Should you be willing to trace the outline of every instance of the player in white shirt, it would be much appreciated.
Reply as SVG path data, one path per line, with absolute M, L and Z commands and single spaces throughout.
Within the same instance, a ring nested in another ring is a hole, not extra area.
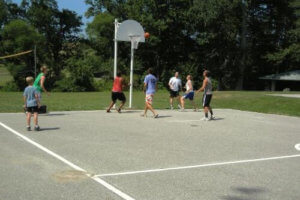
M 170 94 L 170 108 L 173 109 L 173 99 L 176 98 L 178 99 L 178 106 L 181 110 L 180 102 L 181 97 L 179 93 L 181 88 L 182 88 L 182 84 L 180 79 L 178 78 L 179 76 L 179 72 L 176 72 L 174 77 L 171 78 L 169 82 Z
M 194 111 L 197 111 L 196 104 L 195 106 L 194 99 L 194 92 L 193 88 L 192 79 L 191 75 L 189 75 L 186 77 L 187 81 L 185 87 L 186 91 L 184 96 L 181 97 L 181 111 L 185 111 L 184 110 L 185 99 L 189 99 L 191 102 L 194 108 Z

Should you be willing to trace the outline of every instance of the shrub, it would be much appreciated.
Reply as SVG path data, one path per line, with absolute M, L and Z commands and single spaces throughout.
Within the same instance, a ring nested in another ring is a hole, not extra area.
M 9 92 L 13 92 L 20 91 L 18 85 L 13 81 L 12 81 L 5 83 L 5 84 L 1 89 L 1 91 Z
M 101 79 L 97 79 L 99 80 L 94 81 L 94 87 L 96 91 L 101 91 L 99 92 L 106 91 L 110 91 L 112 89 L 113 81 L 114 80 Z

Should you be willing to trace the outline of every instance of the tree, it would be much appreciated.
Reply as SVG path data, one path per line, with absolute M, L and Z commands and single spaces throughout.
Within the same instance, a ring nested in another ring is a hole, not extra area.
M 13 22 L 10 26 L 4 25 L 8 29 L 3 32 L 3 35 L 13 27 L 20 33 L 18 34 L 23 34 L 23 38 L 19 35 L 17 35 L 18 41 L 25 42 L 26 40 L 26 45 L 16 44 L 17 40 L 13 40 L 12 36 L 14 36 L 18 33 L 11 33 L 10 36 L 6 35 L 1 39 L 0 46 L 1 51 L 7 53 L 19 50 L 26 46 L 26 48 L 33 49 L 34 44 L 37 44 L 38 60 L 39 65 L 45 63 L 50 67 L 49 81 L 47 81 L 48 87 L 52 87 L 54 85 L 55 81 L 61 79 L 60 74 L 66 65 L 66 60 L 73 56 L 71 47 L 73 43 L 79 42 L 79 38 L 78 34 L 80 30 L 81 22 L 81 18 L 75 12 L 65 9 L 59 11 L 56 0 L 23 0 L 20 7 L 16 4 L 11 3 L 7 1 L 0 0 L 0 8 L 6 12 L 5 15 L 0 14 L 0 26 L 9 22 Z M 30 69 L 33 65 L 31 56 L 26 56 L 27 61 L 22 62 L 22 69 Z M 43 42 L 39 42 L 39 40 L 32 39 L 32 32 L 36 33 L 43 38 Z M 20 26 L 20 28 L 24 27 L 25 22 L 30 28 L 28 36 L 24 31 L 29 28 L 22 30 L 13 26 Z M 12 66 L 16 64 L 14 60 L 8 60 L 5 65 Z M 23 21 L 19 21 L 15 22 L 15 18 Z M 14 45 L 16 49 L 11 49 Z
M 222 0 L 209 0 L 203 1 L 197 0 L 193 5 L 189 12 L 189 15 L 191 20 L 190 24 L 192 32 L 192 37 L 196 42 L 198 55 L 194 58 L 196 62 L 202 64 L 202 69 L 210 69 L 219 83 L 218 89 L 231 88 L 235 88 L 236 83 L 240 75 L 239 70 L 240 61 L 242 56 L 241 52 L 242 18 L 242 6 L 241 1 L 237 0 L 232 1 Z
M 134 19 L 140 22 L 146 29 L 146 31 L 150 32 L 151 36 L 147 43 L 139 46 L 139 50 L 136 54 L 136 62 L 141 65 L 136 65 L 135 72 L 142 75 L 147 67 L 153 67 L 157 73 L 158 76 L 166 83 L 169 75 L 171 74 L 174 68 L 183 68 L 183 64 L 188 59 L 188 55 L 193 49 L 192 41 L 185 29 L 186 25 L 185 23 L 187 17 L 185 13 L 190 4 L 188 0 L 158 1 L 148 1 L 144 0 L 136 1 L 91 1 L 87 0 L 86 2 L 91 5 L 91 6 L 87 13 L 87 16 L 96 15 L 95 20 L 105 20 L 105 17 L 110 16 L 110 22 L 109 26 L 111 31 L 113 31 L 113 19 L 117 18 L 121 21 L 128 19 Z M 128 48 L 129 44 L 121 44 L 119 50 L 120 63 L 129 63 L 128 56 Z M 113 47 L 112 43 L 112 34 L 103 36 L 106 40 L 111 41 L 109 44 Z M 100 49 L 106 49 L 99 40 L 97 43 Z M 101 35 L 101 29 L 93 29 L 97 33 L 93 35 Z M 103 14 L 98 14 L 100 10 Z M 111 50 L 110 57 L 113 55 Z M 92 27 L 94 22 L 89 26 Z M 104 41 L 103 37 L 100 41 Z
M 2 27 L 7 20 L 8 11 L 6 1 L 2 0 L 0 0 L 0 28 L 2 28 Z
M 35 30 L 35 28 L 23 20 L 13 20 L 4 26 L 3 30 L 1 30 L 0 35 L 2 39 L 1 44 L 3 51 L 3 55 L 8 55 L 25 51 L 33 49 L 35 45 L 43 46 L 44 41 L 44 37 Z M 13 76 L 15 81 L 19 87 L 19 88 L 23 88 L 25 83 L 24 78 L 28 75 L 34 75 L 34 63 L 33 54 L 26 55 L 5 60 L 5 63 L 8 67 L 9 70 Z
M 64 57 L 65 54 L 61 54 L 61 51 L 66 51 L 64 43 L 75 42 L 79 39 L 77 34 L 79 33 L 81 24 L 81 17 L 77 16 L 76 12 L 70 11 L 65 9 L 61 11 L 58 10 L 57 2 L 54 0 L 22 0 L 22 7 L 24 8 L 25 16 L 36 29 L 45 36 L 46 40 L 46 44 L 45 48 L 48 53 L 46 62 L 48 63 L 53 71 L 54 75 L 54 79 L 58 79 L 63 68 L 65 64 L 64 62 L 67 58 Z
M 104 58 L 108 59 L 112 55 L 113 49 L 113 41 L 111 37 L 114 35 L 114 28 L 113 24 L 114 20 L 114 17 L 108 13 L 102 13 L 98 15 L 97 15 L 89 25 L 88 23 L 87 29 L 87 33 L 89 37 L 90 43 L 93 47 L 95 49 L 98 51 L 98 55 Z
M 266 56 L 267 61 L 273 64 L 277 68 L 276 73 L 283 71 L 295 69 L 299 69 L 300 57 L 300 4 L 300 0 L 294 0 L 288 3 L 286 10 L 292 15 L 288 15 L 290 19 L 285 19 L 285 25 L 291 26 L 292 28 L 285 31 L 280 38 L 281 40 L 279 41 L 275 52 L 273 51 L 269 52 Z

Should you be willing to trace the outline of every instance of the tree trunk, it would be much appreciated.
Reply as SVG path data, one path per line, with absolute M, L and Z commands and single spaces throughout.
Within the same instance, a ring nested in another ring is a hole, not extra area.
M 242 37 L 241 41 L 242 57 L 241 63 L 239 67 L 239 75 L 240 73 L 236 86 L 236 90 L 243 90 L 244 86 L 244 79 L 246 64 L 246 50 L 247 46 L 246 41 L 246 34 L 247 30 L 246 29 L 247 11 L 246 4 L 245 0 L 242 0 L 243 17 L 242 24 Z

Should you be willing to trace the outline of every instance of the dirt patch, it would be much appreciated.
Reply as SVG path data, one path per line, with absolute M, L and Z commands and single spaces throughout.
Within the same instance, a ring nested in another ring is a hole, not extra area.
M 64 171 L 58 172 L 52 175 L 52 178 L 57 182 L 63 183 L 79 181 L 87 179 L 89 177 L 86 174 L 86 172 L 74 170 L 68 170 Z

